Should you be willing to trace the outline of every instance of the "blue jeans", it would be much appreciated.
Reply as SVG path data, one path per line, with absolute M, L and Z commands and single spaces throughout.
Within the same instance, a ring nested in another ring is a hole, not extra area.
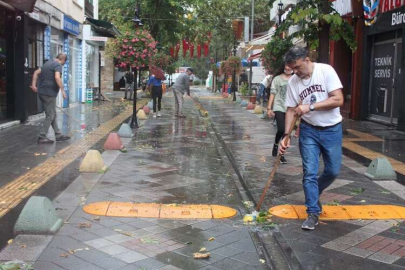
M 257 101 L 261 102 L 260 101 L 260 97 L 263 96 L 263 100 L 264 102 L 265 92 L 265 87 L 264 85 L 260 83 L 259 88 L 259 90 L 257 96 Z
M 319 206 L 317 205 L 319 198 L 322 193 L 336 178 L 340 172 L 342 157 L 342 127 L 341 123 L 335 126 L 322 130 L 318 130 L 304 123 L 301 123 L 300 128 L 299 143 L 299 147 L 302 158 L 304 176 L 303 177 L 303 185 L 305 196 L 305 205 L 307 208 L 307 213 L 319 214 L 320 210 Z M 321 153 L 324 161 L 324 170 L 321 176 L 318 177 L 319 159 Z

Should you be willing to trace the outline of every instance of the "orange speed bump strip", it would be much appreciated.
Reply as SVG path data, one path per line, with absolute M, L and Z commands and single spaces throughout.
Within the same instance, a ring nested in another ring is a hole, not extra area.
M 323 213 L 318 217 L 322 220 L 341 220 L 374 219 L 405 219 L 405 207 L 398 206 L 392 205 L 351 205 L 333 206 L 329 206 L 325 205 L 323 208 Z M 306 207 L 303 205 L 280 205 L 270 208 L 269 213 L 276 216 L 289 219 L 307 219 Z
M 174 219 L 217 219 L 230 218 L 236 215 L 237 211 L 234 209 L 229 207 L 217 205 L 188 205 L 166 204 L 144 203 L 113 202 L 107 202 L 97 202 L 86 205 L 83 209 L 86 213 L 99 216 L 120 217 L 134 217 L 151 218 Z

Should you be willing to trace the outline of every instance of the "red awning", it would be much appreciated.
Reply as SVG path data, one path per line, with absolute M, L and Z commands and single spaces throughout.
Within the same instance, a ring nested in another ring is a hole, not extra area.
M 261 54 L 261 52 L 256 54 L 251 55 L 248 59 L 248 61 L 260 58 Z
M 35 2 L 36 4 L 36 0 L 0 0 L 16 8 L 17 9 L 31 13 L 32 11 L 33 13 Z

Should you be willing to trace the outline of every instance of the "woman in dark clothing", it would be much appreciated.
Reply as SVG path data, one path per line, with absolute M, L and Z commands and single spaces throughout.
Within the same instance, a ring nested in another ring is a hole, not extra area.
M 160 114 L 161 108 L 161 103 L 163 90 L 162 92 L 162 80 L 158 78 L 157 78 L 155 69 L 151 69 L 151 75 L 149 80 L 147 84 L 147 87 L 151 87 L 151 91 L 153 100 L 153 118 L 160 117 L 161 117 L 161 112 Z M 158 109 L 158 111 L 156 114 L 156 109 Z M 157 105 L 156 103 L 157 100 Z

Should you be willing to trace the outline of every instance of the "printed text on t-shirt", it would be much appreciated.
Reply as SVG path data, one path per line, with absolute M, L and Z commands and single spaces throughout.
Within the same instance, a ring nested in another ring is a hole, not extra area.
M 299 95 L 300 99 L 303 100 L 308 96 L 313 93 L 318 92 L 325 92 L 325 91 L 322 87 L 322 85 L 313 85 L 303 90 Z

